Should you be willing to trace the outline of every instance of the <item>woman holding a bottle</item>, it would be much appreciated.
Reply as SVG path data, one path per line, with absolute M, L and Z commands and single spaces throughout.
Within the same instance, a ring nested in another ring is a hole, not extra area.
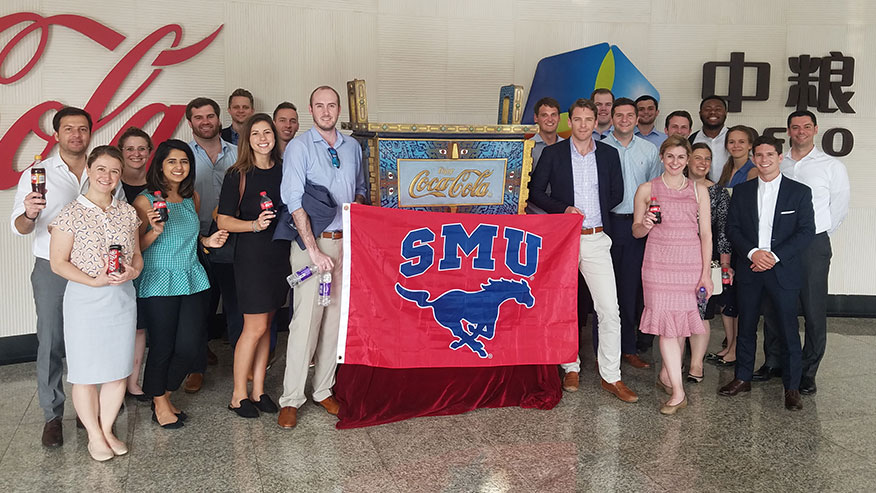
M 287 300 L 289 288 L 285 278 L 290 274 L 290 245 L 288 241 L 272 241 L 276 225 L 276 211 L 283 205 L 280 201 L 280 184 L 282 180 L 282 159 L 276 144 L 276 129 L 270 116 L 262 112 L 253 116 L 245 123 L 238 145 L 238 160 L 228 171 L 223 182 L 218 208 L 217 225 L 221 228 L 237 234 L 234 264 L 239 306 L 244 318 L 243 331 L 234 349 L 233 390 L 229 409 L 245 419 L 259 417 L 259 412 L 276 413 L 279 409 L 271 397 L 265 392 L 264 383 L 270 348 L 270 336 L 269 327 L 276 312 Z M 248 381 L 252 378 L 252 391 L 248 391 Z
M 664 174 L 638 187 L 635 197 L 632 233 L 637 238 L 648 236 L 642 270 L 644 305 L 640 326 L 641 332 L 660 336 L 659 344 L 663 363 L 656 385 L 671 396 L 660 410 L 661 414 L 673 414 L 687 405 L 687 398 L 683 388 L 681 369 L 685 338 L 704 331 L 697 304 L 698 293 L 704 299 L 712 294 L 711 267 L 712 245 L 709 194 L 705 186 L 689 180 L 684 173 L 692 149 L 687 140 L 680 136 L 671 136 L 660 146 L 660 156 L 664 166 Z M 659 203 L 659 217 L 652 207 Z
M 99 146 L 92 151 L 86 161 L 89 187 L 86 193 L 64 207 L 50 225 L 50 263 L 53 272 L 67 280 L 63 304 L 64 332 L 69 382 L 73 385 L 72 398 L 77 414 L 88 433 L 88 452 L 97 462 L 128 453 L 127 446 L 113 434 L 113 426 L 124 398 L 126 378 L 132 373 L 136 316 L 135 290 L 131 281 L 138 276 L 143 265 L 137 234 L 139 223 L 135 210 L 129 205 L 112 197 L 122 176 L 122 155 L 114 146 Z
M 153 401 L 152 419 L 162 427 L 172 429 L 181 427 L 188 416 L 170 401 L 171 393 L 179 388 L 206 342 L 206 326 L 209 301 L 209 280 L 195 253 L 198 247 L 219 248 L 227 241 L 228 231 L 220 230 L 208 237 L 199 237 L 200 223 L 198 218 L 199 198 L 194 189 L 195 177 L 194 155 L 189 145 L 180 140 L 170 139 L 158 145 L 148 172 L 146 189 L 135 199 L 134 206 L 142 222 L 140 229 L 140 243 L 143 250 L 144 266 L 137 293 L 145 313 L 145 322 L 151 343 L 144 372 L 143 390 Z

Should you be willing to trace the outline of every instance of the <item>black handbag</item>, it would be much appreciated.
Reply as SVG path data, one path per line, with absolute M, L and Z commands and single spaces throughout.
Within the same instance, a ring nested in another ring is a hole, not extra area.
M 229 264 L 234 263 L 235 253 L 237 238 L 237 233 L 230 233 L 222 247 L 216 248 L 210 248 L 202 246 L 202 250 L 209 262 L 214 263 Z M 241 172 L 239 183 L 239 198 L 236 216 L 240 215 L 240 206 L 245 189 L 246 175 Z M 211 222 L 207 237 L 219 230 L 216 219 Z M 214 216 L 216 211 L 214 209 Z

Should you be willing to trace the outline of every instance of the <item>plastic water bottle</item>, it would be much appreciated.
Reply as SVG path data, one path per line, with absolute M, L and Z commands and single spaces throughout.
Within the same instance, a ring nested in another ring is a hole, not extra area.
M 707 304 L 707 292 L 705 287 L 700 287 L 697 292 L 697 304 L 698 308 L 701 318 L 704 318 L 705 316 Z
M 313 276 L 318 270 L 315 265 L 311 265 L 303 268 L 302 269 L 287 276 L 287 282 L 289 283 L 290 287 L 294 287 Z
M 331 289 L 332 279 L 331 272 L 327 271 L 320 274 L 320 281 L 318 295 L 318 306 L 328 306 L 331 302 Z

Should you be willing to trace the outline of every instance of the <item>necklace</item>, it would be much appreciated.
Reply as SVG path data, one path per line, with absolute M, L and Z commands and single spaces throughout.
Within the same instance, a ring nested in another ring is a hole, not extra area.
M 674 189 L 678 191 L 680 191 L 686 185 L 687 179 L 683 177 L 682 178 L 681 184 L 677 187 L 672 187 L 666 182 L 665 177 L 665 173 L 661 175 L 661 179 L 666 187 L 670 189 Z

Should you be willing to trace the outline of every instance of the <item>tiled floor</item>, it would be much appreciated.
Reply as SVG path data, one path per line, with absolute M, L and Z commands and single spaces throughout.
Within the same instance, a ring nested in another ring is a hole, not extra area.
M 780 380 L 755 385 L 751 394 L 727 399 L 716 395 L 717 387 L 732 378 L 732 372 L 707 365 L 704 383 L 688 385 L 690 405 L 673 418 L 657 413 L 663 395 L 654 387 L 655 369 L 637 370 L 623 366 L 624 380 L 642 397 L 638 404 L 625 404 L 600 389 L 586 352 L 580 392 L 565 395 L 555 410 L 485 409 L 458 416 L 415 419 L 371 428 L 339 431 L 333 427 L 334 418 L 310 403 L 302 408 L 296 430 L 278 429 L 274 416 L 265 415 L 255 420 L 241 420 L 225 408 L 230 395 L 230 351 L 219 340 L 210 343 L 220 356 L 220 365 L 209 369 L 204 390 L 193 396 L 179 393 L 175 402 L 192 417 L 182 430 L 162 430 L 152 423 L 148 406 L 131 401 L 117 423 L 118 435 L 128 443 L 131 454 L 100 464 L 87 457 L 85 432 L 75 429 L 72 404 L 68 404 L 64 424 L 65 446 L 54 450 L 44 449 L 39 442 L 43 421 L 35 393 L 35 364 L 0 366 L 0 491 L 380 491 L 496 491 L 674 491 L 756 492 L 874 491 L 876 479 L 876 320 L 831 319 L 828 352 L 818 377 L 818 396 L 804 397 L 804 410 L 793 414 L 783 409 Z M 269 373 L 269 389 L 278 397 L 284 361 L 282 357 Z M 716 348 L 724 333 L 715 327 L 712 346 Z

